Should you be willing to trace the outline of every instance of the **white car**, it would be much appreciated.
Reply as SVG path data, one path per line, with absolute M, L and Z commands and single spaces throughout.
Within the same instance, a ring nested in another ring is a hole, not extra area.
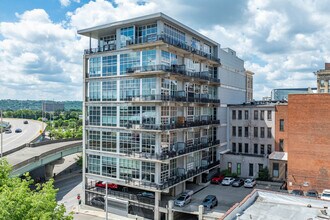
M 249 178 L 245 180 L 244 183 L 244 187 L 249 188 L 253 188 L 256 184 L 256 180 L 252 178 Z
M 182 207 L 191 202 L 191 195 L 184 193 L 182 194 L 176 199 L 175 198 L 174 205 L 181 207 Z
M 232 184 L 235 180 L 235 178 L 231 177 L 226 177 L 222 180 L 221 184 L 224 185 L 228 186 Z
M 330 190 L 329 189 L 325 189 L 325 191 L 324 189 L 320 197 L 320 198 L 324 200 L 330 200 Z

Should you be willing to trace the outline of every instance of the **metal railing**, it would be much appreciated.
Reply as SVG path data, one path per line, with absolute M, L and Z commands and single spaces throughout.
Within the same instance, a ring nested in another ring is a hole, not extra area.
M 86 49 L 84 50 L 84 54 L 88 55 L 90 54 L 97 53 L 101 52 L 110 51 L 116 50 L 116 45 L 115 43 L 113 44 L 105 45 L 101 47 L 102 46 L 99 46 L 95 48 Z

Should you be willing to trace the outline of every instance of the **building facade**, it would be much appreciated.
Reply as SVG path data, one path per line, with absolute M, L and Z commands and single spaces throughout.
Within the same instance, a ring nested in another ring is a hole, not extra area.
M 198 184 L 209 179 L 219 168 L 220 152 L 227 150 L 227 103 L 242 103 L 245 99 L 246 89 L 244 63 L 231 49 L 221 49 L 219 44 L 171 18 L 161 13 L 150 15 L 82 30 L 77 33 L 90 38 L 90 47 L 84 53 L 84 123 L 83 154 L 85 159 L 83 176 L 84 194 L 84 203 L 91 205 L 96 197 L 106 193 L 94 186 L 97 181 L 105 182 L 122 189 L 121 192 L 111 191 L 108 198 L 108 206 L 117 207 L 110 210 L 124 215 L 133 214 L 155 219 L 163 218 L 165 214 L 162 196 L 174 196 L 186 190 L 186 181 Z M 141 200 L 137 195 L 145 192 L 151 193 L 155 197 Z M 98 45 L 92 49 L 92 38 Z
M 229 122 L 228 126 L 230 151 L 222 155 L 221 166 L 222 169 L 227 169 L 241 177 L 257 177 L 260 170 L 268 166 L 268 157 L 275 149 L 275 103 L 264 101 L 257 102 L 254 102 L 237 105 L 229 105 L 228 110 Z
M 317 93 L 317 88 L 282 88 L 280 89 L 273 89 L 271 92 L 271 100 L 275 101 L 288 100 L 288 95 L 291 94 L 308 94 Z
M 317 79 L 317 89 L 318 93 L 330 93 L 330 63 L 325 63 L 325 68 L 317 71 L 316 73 Z
M 246 102 L 250 102 L 253 101 L 253 77 L 254 73 L 250 71 L 246 70 L 248 71 L 245 71 L 246 75 L 246 86 L 247 84 L 246 93 Z

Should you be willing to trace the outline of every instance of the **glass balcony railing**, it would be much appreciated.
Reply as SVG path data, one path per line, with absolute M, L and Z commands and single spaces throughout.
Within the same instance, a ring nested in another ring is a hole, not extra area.
M 103 52 L 107 51 L 111 51 L 116 50 L 116 43 L 112 43 L 114 44 L 103 45 L 105 46 L 100 46 L 96 48 L 85 49 L 84 52 L 85 55 L 87 55 L 95 53 Z
M 146 72 L 159 71 L 167 72 L 173 74 L 185 77 L 192 77 L 192 78 L 205 80 L 217 83 L 220 83 L 220 79 L 214 77 L 212 72 L 210 71 L 200 71 L 196 72 L 192 71 L 187 71 L 185 65 L 171 65 L 171 66 L 160 64 L 162 65 L 156 65 L 144 66 L 128 68 L 127 71 L 128 74 L 132 74 L 133 75 L 137 73 L 142 73 Z

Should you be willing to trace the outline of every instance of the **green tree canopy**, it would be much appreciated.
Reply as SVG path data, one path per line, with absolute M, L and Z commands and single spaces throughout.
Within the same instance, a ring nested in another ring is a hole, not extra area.
M 57 189 L 54 189 L 53 184 L 53 179 L 43 184 L 35 184 L 35 189 L 31 189 L 35 182 L 27 174 L 24 179 L 17 177 L 10 177 L 11 167 L 5 159 L 0 159 L 0 220 L 40 220 L 72 220 L 73 218 L 72 214 L 66 215 L 64 204 L 58 205 L 56 201 L 56 197 Z

